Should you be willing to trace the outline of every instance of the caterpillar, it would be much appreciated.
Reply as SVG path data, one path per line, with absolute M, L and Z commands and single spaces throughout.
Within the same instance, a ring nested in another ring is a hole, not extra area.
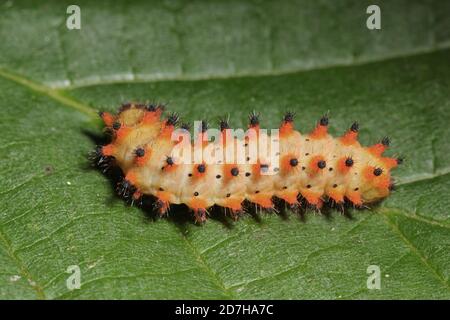
M 109 144 L 97 146 L 93 153 L 94 161 L 104 172 L 113 167 L 119 168 L 124 176 L 117 185 L 118 194 L 136 204 L 147 196 L 152 196 L 154 210 L 164 217 L 172 204 L 183 204 L 190 208 L 197 223 L 205 222 L 210 208 L 216 206 L 224 208 L 235 218 L 245 212 L 245 204 L 250 203 L 262 209 L 276 210 L 275 203 L 282 201 L 291 208 L 311 207 L 320 210 L 325 202 L 340 207 L 347 205 L 359 208 L 378 201 L 388 196 L 394 185 L 389 171 L 402 162 L 402 158 L 382 157 L 383 152 L 389 147 L 389 138 L 385 137 L 380 142 L 368 147 L 363 146 L 357 141 L 359 126 L 356 121 L 342 136 L 335 138 L 328 133 L 329 116 L 323 116 L 310 134 L 302 134 L 294 128 L 294 112 L 287 112 L 281 122 L 277 135 L 269 136 L 260 128 L 259 114 L 252 112 L 249 116 L 248 133 L 241 140 L 229 134 L 231 130 L 227 120 L 221 119 L 218 139 L 210 141 L 208 123 L 202 120 L 197 137 L 175 135 L 177 130 L 189 132 L 189 125 L 181 124 L 178 129 L 179 118 L 175 112 L 162 119 L 164 106 L 159 104 L 124 103 L 116 115 L 106 112 L 99 113 L 111 140 Z M 206 153 L 227 154 L 237 155 L 239 142 L 244 146 L 245 161 L 223 161 L 224 157 L 208 162 Z M 190 163 L 180 162 L 174 151 L 182 144 L 189 151 L 198 152 L 200 160 Z M 270 144 L 277 141 L 277 148 L 268 147 L 272 151 L 276 149 L 277 163 L 270 163 L 270 159 L 258 152 Z

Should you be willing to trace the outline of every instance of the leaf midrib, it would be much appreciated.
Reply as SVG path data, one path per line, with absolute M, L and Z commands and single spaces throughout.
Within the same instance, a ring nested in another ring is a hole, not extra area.
M 86 115 L 92 119 L 97 119 L 97 111 L 93 108 L 81 102 L 70 96 L 64 91 L 47 86 L 5 69 L 0 69 L 0 77 L 17 83 L 36 93 L 46 96 L 60 103 L 65 106 L 78 111 Z M 218 274 L 209 266 L 204 258 L 204 253 L 199 251 L 180 231 L 182 239 L 200 264 L 210 276 L 212 280 L 224 294 L 230 298 L 234 298 L 231 290 L 239 286 L 245 286 L 251 283 L 269 278 L 286 273 L 301 267 L 307 262 L 307 259 L 299 265 L 293 266 L 277 274 L 266 277 L 251 280 L 244 283 L 236 284 L 226 287 Z M 395 207 L 385 207 L 375 211 L 382 214 L 385 222 L 391 229 L 405 244 L 413 254 L 417 255 L 425 267 L 430 270 L 437 279 L 450 291 L 450 287 L 448 282 L 406 237 L 389 219 L 385 209 L 394 209 L 399 214 L 409 219 L 416 219 L 416 218 Z M 0 239 L 4 244 L 7 252 L 10 257 L 17 265 L 22 276 L 27 279 L 28 283 L 35 291 L 38 299 L 44 299 L 46 298 L 43 288 L 34 279 L 23 262 L 16 256 L 4 233 L 0 228 Z M 438 50 L 425 50 L 406 55 L 390 57 L 383 59 L 367 61 L 360 64 L 338 65 L 329 66 L 314 69 L 326 69 L 336 67 L 346 67 L 371 63 L 434 52 L 449 48 L 450 46 L 441 46 Z M 439 177 L 450 174 L 450 167 L 439 170 L 434 174 L 427 175 L 416 178 L 406 179 L 407 181 L 398 185 L 410 185 L 424 181 L 431 180 Z M 291 74 L 299 73 L 303 71 L 310 71 L 313 69 L 290 72 L 252 75 L 236 75 L 231 78 L 255 76 L 261 76 Z M 436 221 L 420 217 L 421 222 L 439 226 L 445 228 L 450 228 L 449 226 Z M 214 78 L 192 79 L 165 79 L 161 81 L 175 80 L 193 81 L 211 79 L 223 79 L 219 77 Z M 143 81 L 137 80 L 130 81 L 117 81 L 121 83 L 140 83 L 155 82 L 150 80 Z M 79 86 L 77 88 L 93 85 L 102 85 L 116 83 L 118 82 L 96 82 L 98 83 Z M 65 88 L 70 90 L 73 86 Z M 155 79 L 156 82 L 161 79 Z M 36 283 L 33 286 L 31 282 Z M 364 218 L 361 223 L 366 220 Z

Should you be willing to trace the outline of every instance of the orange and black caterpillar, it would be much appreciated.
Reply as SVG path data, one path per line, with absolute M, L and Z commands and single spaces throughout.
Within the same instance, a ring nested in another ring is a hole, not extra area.
M 196 222 L 205 222 L 209 208 L 215 206 L 224 207 L 234 218 L 244 211 L 244 202 L 251 203 L 264 209 L 276 209 L 273 201 L 280 199 L 294 209 L 309 206 L 320 210 L 324 202 L 344 208 L 344 204 L 359 208 L 387 197 L 394 186 L 389 171 L 402 162 L 401 158 L 381 157 L 389 144 L 388 137 L 372 146 L 363 147 L 357 140 L 359 126 L 355 122 L 341 137 L 335 138 L 328 134 L 328 116 L 322 117 L 313 131 L 307 134 L 302 134 L 294 129 L 292 112 L 286 113 L 279 129 L 279 165 L 274 168 L 276 174 L 268 175 L 262 174 L 269 165 L 261 158 L 251 160 L 247 155 L 245 163 L 204 163 L 180 164 L 172 154 L 175 146 L 181 142 L 173 139 L 173 134 L 179 120 L 177 114 L 171 114 L 162 121 L 163 105 L 126 103 L 120 109 L 117 115 L 104 112 L 99 113 L 111 137 L 111 144 L 96 147 L 94 154 L 96 164 L 105 171 L 112 167 L 120 168 L 124 176 L 117 186 L 118 194 L 138 204 L 144 196 L 152 196 L 154 200 L 153 206 L 161 216 L 166 214 L 172 204 L 184 204 L 193 211 Z M 222 153 L 230 146 L 236 143 L 236 138 L 228 138 L 229 124 L 224 119 L 220 123 L 221 138 L 214 142 L 207 141 L 207 123 L 203 121 L 198 136 L 194 142 L 189 141 L 189 148 L 202 150 L 214 143 L 223 145 Z M 248 127 L 258 132 L 260 128 L 258 114 L 250 113 Z M 247 153 L 249 141 L 259 143 L 260 136 L 245 136 L 245 149 Z M 187 131 L 188 126 L 180 125 Z

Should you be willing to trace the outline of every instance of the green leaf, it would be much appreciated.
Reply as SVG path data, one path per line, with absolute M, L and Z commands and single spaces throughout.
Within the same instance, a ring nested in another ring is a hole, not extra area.
M 450 298 L 450 216 L 449 211 L 450 111 L 450 32 L 449 4 L 442 1 L 378 1 L 382 11 L 382 30 L 368 30 L 365 25 L 368 1 L 202 1 L 133 1 L 76 1 L 81 8 L 82 30 L 68 30 L 65 25 L 67 1 L 8 1 L 0 4 L 0 96 L 2 115 L 0 125 L 0 299 L 138 298 L 311 299 Z M 218 216 L 202 226 L 193 225 L 189 211 L 174 213 L 169 219 L 152 220 L 141 209 L 126 206 L 115 194 L 110 180 L 89 166 L 86 155 L 94 146 L 93 137 L 103 134 L 95 110 L 115 110 L 123 100 L 164 101 L 188 121 L 199 120 L 206 115 L 211 121 L 228 112 L 233 127 L 243 127 L 249 110 L 261 111 L 263 127 L 275 128 L 287 107 L 298 113 L 297 129 L 307 133 L 324 112 L 331 111 L 330 131 L 337 136 L 355 120 L 361 122 L 361 141 L 368 145 L 387 135 L 393 139 L 391 153 L 406 156 L 406 164 L 394 172 L 399 187 L 384 203 L 369 210 L 351 212 L 351 219 L 333 211 L 328 216 L 308 212 L 303 218 L 293 213 L 248 215 L 236 222 Z M 381 290 L 370 290 L 366 286 L 368 265 L 381 267 Z M 81 271 L 81 288 L 70 291 L 66 285 L 68 266 L 77 265 Z

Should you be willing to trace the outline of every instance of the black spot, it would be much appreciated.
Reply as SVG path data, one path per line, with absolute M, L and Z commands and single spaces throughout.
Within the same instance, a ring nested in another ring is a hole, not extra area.
M 121 123 L 116 121 L 116 122 L 113 123 L 112 128 L 115 130 L 119 130 L 121 127 Z
M 311 185 L 309 183 L 306 187 L 309 189 L 310 187 L 311 189 Z
M 257 194 L 261 191 L 257 190 L 256 189 L 255 194 Z
M 294 167 L 298 165 L 298 160 L 295 158 L 290 159 L 290 162 L 289 162 L 292 167 Z
M 252 174 L 250 172 L 246 172 L 245 175 L 247 177 L 248 177 Z
M 171 166 L 174 165 L 174 162 L 172 157 L 168 156 L 166 159 L 166 163 Z
M 323 160 L 319 160 L 321 161 L 318 161 L 317 165 L 319 169 L 322 169 L 326 167 L 326 162 Z
M 287 186 L 284 186 L 283 189 L 287 189 Z
M 354 191 L 358 191 L 360 189 L 358 187 L 354 189 Z
M 200 194 L 198 192 L 194 192 L 194 196 L 198 196 Z
M 308 142 L 311 140 L 307 138 L 307 139 L 304 140 Z
M 354 132 L 358 132 L 359 130 L 359 124 L 356 122 L 355 122 L 351 125 L 350 130 Z
M 192 177 L 192 173 L 189 173 L 188 176 L 191 177 Z
M 250 157 L 247 157 L 246 160 L 249 161 L 250 161 Z
M 143 157 L 145 154 L 145 150 L 142 148 L 137 148 L 135 151 L 135 155 L 138 157 Z
M 338 185 L 337 184 L 333 184 L 333 188 L 336 188 Z
M 239 169 L 237 167 L 233 167 L 235 168 L 232 168 L 230 172 L 231 172 L 232 176 L 238 176 L 239 172 Z
M 307 168 L 303 166 L 302 165 L 302 170 L 305 170 Z
M 161 187 L 160 186 L 159 191 L 163 191 L 165 190 Z
M 384 137 L 381 142 L 384 146 L 388 146 L 390 145 L 390 141 L 389 137 Z
M 320 120 L 320 125 L 323 126 L 327 126 L 329 122 L 329 120 L 327 116 L 323 116 Z
M 376 176 L 380 176 L 383 172 L 384 171 L 380 168 L 376 168 L 375 170 L 374 168 L 373 174 Z
M 331 167 L 330 166 L 329 171 L 333 171 L 333 168 Z
M 248 145 L 248 143 L 245 143 L 244 146 L 247 147 Z
M 221 175 L 216 175 L 216 179 L 220 179 L 221 177 Z
M 277 168 L 276 166 L 274 169 L 274 172 L 278 172 L 279 170 L 278 166 Z
M 401 157 L 400 157 L 396 159 L 397 164 L 399 165 L 403 163 L 404 159 Z
M 230 197 L 231 195 L 229 192 L 226 196 L 226 197 Z
M 305 156 L 308 156 L 309 154 L 310 153 L 305 153 Z
M 204 173 L 206 170 L 206 166 L 203 164 L 199 164 L 197 167 L 197 171 L 200 173 Z
M 284 122 L 293 122 L 295 115 L 295 113 L 290 111 L 289 111 L 285 113 L 284 118 Z
M 352 158 L 350 158 L 350 157 L 346 159 L 345 164 L 348 168 L 349 167 L 353 166 L 354 162 Z

